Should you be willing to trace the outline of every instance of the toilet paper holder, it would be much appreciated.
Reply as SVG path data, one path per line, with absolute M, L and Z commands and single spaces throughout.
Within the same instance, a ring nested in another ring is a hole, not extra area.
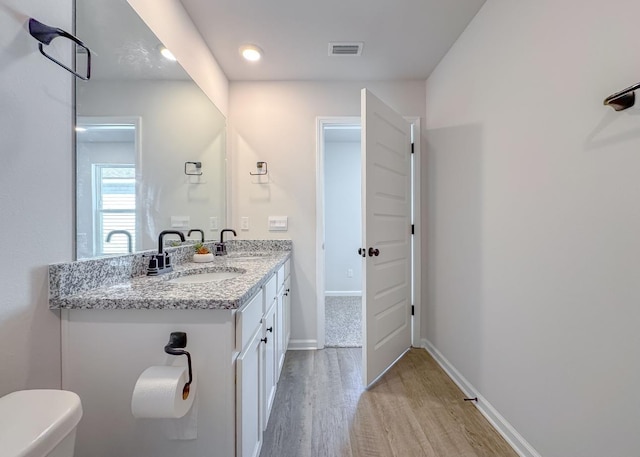
M 188 380 L 183 389 L 182 396 L 184 401 L 188 398 L 192 381 L 192 366 L 190 353 L 184 349 L 187 344 L 187 336 L 186 332 L 172 332 L 170 335 L 170 339 L 164 349 L 167 354 L 179 356 L 180 355 L 186 355 L 188 363 Z

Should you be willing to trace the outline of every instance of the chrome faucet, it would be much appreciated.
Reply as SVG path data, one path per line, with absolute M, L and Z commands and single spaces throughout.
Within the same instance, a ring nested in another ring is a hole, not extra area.
M 167 273 L 173 270 L 170 257 L 168 253 L 164 252 L 163 239 L 165 235 L 172 234 L 178 235 L 183 243 L 186 240 L 182 232 L 174 230 L 163 230 L 158 237 L 158 253 L 151 256 L 148 268 L 147 275 L 153 276 Z
M 192 236 L 190 235 L 194 232 L 199 232 L 201 235 L 201 243 L 203 243 L 205 242 L 205 238 L 204 231 L 201 229 L 192 229 L 188 232 L 187 236 Z
M 232 232 L 234 236 L 238 236 L 235 230 L 231 229 L 223 229 L 220 233 L 220 242 L 216 243 L 215 254 L 216 256 L 225 255 L 226 255 L 227 251 L 226 250 L 226 246 L 224 240 L 224 233 L 227 232 Z
M 128 240 L 128 253 L 132 253 L 132 236 L 130 232 L 126 230 L 113 230 L 108 233 L 106 238 L 106 242 L 110 242 L 113 235 L 117 234 L 121 234 L 127 236 Z

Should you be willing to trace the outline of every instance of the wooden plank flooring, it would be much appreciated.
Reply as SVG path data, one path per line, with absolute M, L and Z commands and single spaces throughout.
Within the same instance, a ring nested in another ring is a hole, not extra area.
M 489 424 L 474 406 L 463 400 L 464 395 L 424 349 L 412 349 L 369 390 L 361 388 L 360 370 L 361 348 L 328 348 L 320 351 L 288 351 L 268 426 L 264 438 L 261 457 L 419 457 L 517 457 L 517 455 Z

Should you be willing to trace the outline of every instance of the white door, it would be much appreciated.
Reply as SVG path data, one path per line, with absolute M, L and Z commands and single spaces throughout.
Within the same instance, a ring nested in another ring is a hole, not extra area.
M 363 261 L 363 385 L 368 386 L 399 358 L 410 347 L 411 341 L 411 145 L 410 124 L 397 113 L 364 88 L 361 99 L 362 133 L 362 167 Z

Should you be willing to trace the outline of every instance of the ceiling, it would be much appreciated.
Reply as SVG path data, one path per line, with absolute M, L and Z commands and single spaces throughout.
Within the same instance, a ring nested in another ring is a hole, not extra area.
M 255 80 L 419 80 L 426 79 L 486 0 L 202 0 L 181 0 L 184 7 L 230 81 Z M 361 56 L 328 56 L 329 41 L 365 42 Z M 255 44 L 264 50 L 263 59 L 256 63 L 244 62 L 239 53 L 239 47 L 246 44 Z

